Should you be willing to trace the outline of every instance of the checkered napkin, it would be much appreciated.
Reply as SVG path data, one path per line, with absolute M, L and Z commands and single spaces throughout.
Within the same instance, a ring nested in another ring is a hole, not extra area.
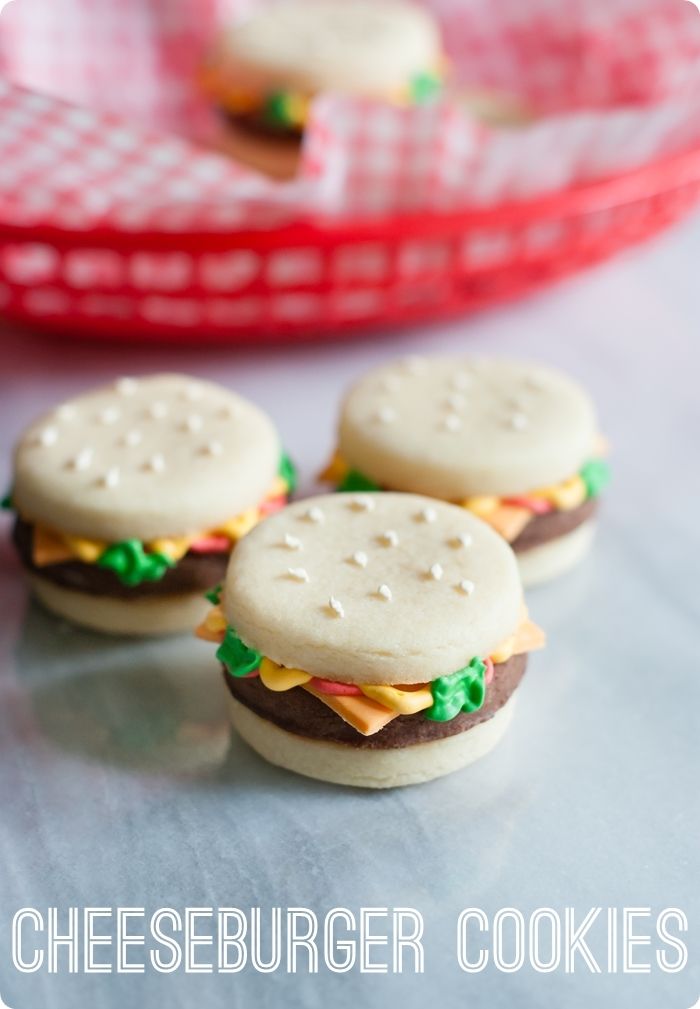
M 174 135 L 205 137 L 212 121 L 194 83 L 200 58 L 226 6 L 238 16 L 256 0 L 15 0 L 0 15 L 0 69 L 8 79 L 47 95 L 38 95 L 8 83 L 0 87 L 0 219 L 20 224 L 179 231 L 273 226 L 298 215 L 368 215 L 491 204 L 523 198 L 639 165 L 653 158 L 700 143 L 700 12 L 687 0 L 498 0 L 431 0 L 443 26 L 454 79 L 460 86 L 487 88 L 520 96 L 543 114 L 531 126 L 507 130 L 485 130 L 450 99 L 410 110 L 326 94 L 314 102 L 300 177 L 290 184 L 272 183 Z M 77 109 L 47 94 L 83 105 Z

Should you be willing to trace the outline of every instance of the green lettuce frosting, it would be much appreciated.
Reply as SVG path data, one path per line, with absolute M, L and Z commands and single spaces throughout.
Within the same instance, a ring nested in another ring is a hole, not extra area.
M 442 80 L 438 75 L 429 72 L 425 72 L 415 76 L 410 83 L 410 92 L 411 98 L 414 102 L 419 103 L 430 100 L 440 93 L 442 89 Z
M 587 495 L 590 499 L 597 496 L 605 489 L 609 483 L 611 478 L 611 471 L 607 462 L 601 459 L 593 459 L 586 462 L 580 472 L 580 475 L 586 487 Z
M 219 605 L 221 601 L 222 590 L 223 588 L 222 584 L 219 584 L 204 594 L 206 599 L 214 605 Z
M 290 495 L 296 491 L 298 483 L 298 477 L 297 470 L 290 458 L 286 453 L 282 453 L 278 471 L 278 475 L 287 483 L 288 489 Z
M 130 539 L 108 546 L 96 563 L 101 568 L 112 570 L 123 584 L 132 587 L 145 582 L 157 581 L 164 577 L 167 570 L 175 566 L 175 561 L 161 552 L 148 553 L 144 549 L 143 543 L 136 539 Z
M 215 654 L 233 677 L 243 677 L 258 669 L 262 660 L 261 653 L 245 645 L 231 627 L 227 627 L 224 640 Z
M 486 690 L 485 683 L 486 664 L 480 658 L 473 658 L 468 665 L 452 674 L 438 678 L 431 683 L 431 690 L 433 697 L 433 705 L 424 712 L 426 718 L 437 721 L 449 721 L 462 712 L 469 713 L 480 709 L 484 702 Z
M 335 489 L 339 492 L 347 492 L 376 491 L 380 490 L 380 486 L 363 474 L 356 470 L 350 469 Z

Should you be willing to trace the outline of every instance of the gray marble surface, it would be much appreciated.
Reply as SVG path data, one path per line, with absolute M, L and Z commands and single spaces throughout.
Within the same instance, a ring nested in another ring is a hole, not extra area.
M 698 368 L 700 222 L 697 218 L 643 249 L 534 299 L 470 320 L 350 343 L 261 351 L 145 349 L 43 341 L 2 331 L 0 477 L 9 480 L 11 444 L 27 421 L 60 398 L 117 374 L 174 368 L 227 382 L 272 412 L 307 484 L 332 447 L 336 402 L 354 375 L 396 353 L 470 350 L 531 356 L 567 368 L 592 390 L 613 449 L 614 474 L 594 555 L 560 584 L 531 593 L 531 612 L 550 634 L 549 648 L 532 660 L 511 731 L 498 750 L 465 773 L 418 788 L 368 795 L 302 780 L 268 766 L 228 735 L 219 676 L 210 646 L 188 638 L 139 644 L 105 639 L 60 624 L 30 603 L 6 537 L 10 521 L 0 520 L 0 994 L 12 1009 L 293 1007 L 444 1006 L 533 1009 L 688 1009 L 700 995 L 698 746 L 700 698 L 698 660 Z M 57 907 L 306 906 L 321 915 L 331 907 L 415 906 L 425 919 L 425 974 L 305 974 L 114 974 L 18 973 L 10 959 L 11 920 L 18 907 Z M 689 917 L 689 965 L 678 974 L 592 974 L 579 962 L 576 971 L 465 974 L 456 963 L 455 922 L 467 905 L 492 913 L 501 908 L 573 907 L 580 916 L 590 907 L 680 907 Z

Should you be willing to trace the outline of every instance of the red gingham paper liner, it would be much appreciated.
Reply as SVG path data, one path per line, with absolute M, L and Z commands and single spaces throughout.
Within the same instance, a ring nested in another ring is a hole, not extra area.
M 19 224 L 51 223 L 70 228 L 112 227 L 137 230 L 235 229 L 273 226 L 293 217 L 311 214 L 372 215 L 489 204 L 523 198 L 620 171 L 700 142 L 700 13 L 686 0 L 588 0 L 561 4 L 560 0 L 500 0 L 497 7 L 482 0 L 432 0 L 443 24 L 455 80 L 516 93 L 547 114 L 523 129 L 491 131 L 481 128 L 449 102 L 408 109 L 324 95 L 314 105 L 300 178 L 280 186 L 165 133 L 171 128 L 201 134 L 208 116 L 194 86 L 197 64 L 223 6 L 221 0 L 69 0 L 13 0 L 0 21 L 0 63 L 11 78 L 84 102 L 99 111 L 91 112 L 9 86 L 0 89 L 0 217 Z M 237 2 L 236 14 L 252 5 Z

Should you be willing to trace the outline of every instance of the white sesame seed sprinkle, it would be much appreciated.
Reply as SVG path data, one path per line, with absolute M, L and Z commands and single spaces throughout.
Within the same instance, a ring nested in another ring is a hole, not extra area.
M 100 477 L 99 483 L 103 487 L 111 489 L 117 487 L 120 481 L 120 472 L 117 466 L 109 468 L 106 473 Z
M 432 579 L 436 581 L 440 581 L 443 576 L 443 570 L 442 566 L 438 563 L 434 563 L 428 570 L 428 576 Z
M 184 395 L 186 399 L 193 402 L 201 399 L 203 392 L 202 387 L 195 383 L 189 383 L 184 390 Z
M 399 537 L 395 530 L 388 530 L 379 535 L 379 540 L 385 547 L 394 547 L 399 545 Z
M 454 413 L 450 413 L 445 417 L 442 425 L 444 429 L 450 432 L 455 432 L 460 430 L 462 426 L 462 422 L 459 416 Z
M 155 419 L 162 419 L 168 414 L 168 408 L 166 402 L 159 400 L 155 400 L 150 406 L 148 412 L 151 417 Z
M 435 509 L 429 506 L 428 506 L 421 509 L 417 516 L 418 519 L 427 523 L 432 523 L 436 521 L 437 513 Z
M 120 417 L 120 411 L 115 407 L 107 407 L 100 411 L 99 418 L 100 422 L 104 425 L 111 425 L 117 422 Z
M 135 394 L 138 387 L 138 383 L 134 378 L 128 377 L 121 377 L 115 384 L 116 391 L 121 395 L 126 396 L 130 396 Z
M 459 586 L 460 591 L 467 595 L 471 595 L 475 589 L 475 585 L 473 581 L 466 579 L 460 581 Z
M 132 447 L 138 446 L 142 440 L 142 433 L 137 429 L 132 429 L 126 433 L 123 440 L 125 445 Z
M 297 581 L 306 583 L 309 582 L 309 576 L 306 569 L 289 567 L 287 570 L 287 574 L 292 578 Z
M 527 427 L 529 422 L 527 415 L 521 412 L 515 412 L 510 418 L 510 426 L 515 430 L 521 431 Z
M 451 543 L 454 548 L 467 548 L 472 544 L 473 540 L 472 535 L 466 532 L 463 532 L 454 537 Z
M 370 512 L 374 510 L 375 503 L 372 497 L 364 495 L 360 495 L 351 499 L 350 504 L 351 508 L 356 511 Z
M 302 548 L 302 541 L 297 537 L 287 533 L 284 537 L 284 546 L 291 550 L 298 550 Z
M 157 453 L 152 456 L 148 461 L 145 467 L 152 472 L 157 473 L 163 472 L 165 469 L 165 460 L 163 454 Z
M 195 413 L 188 416 L 184 422 L 183 426 L 184 430 L 195 433 L 194 432 L 200 431 L 203 426 L 203 419 L 200 415 Z
M 75 419 L 77 412 L 76 408 L 73 404 L 67 403 L 58 407 L 56 411 L 56 416 L 59 420 L 68 421 Z
M 85 471 L 91 466 L 94 455 L 92 448 L 87 447 L 80 450 L 74 458 L 72 459 L 70 464 L 72 468 L 78 471 Z
M 223 453 L 223 445 L 218 440 L 212 440 L 205 445 L 201 450 L 201 454 L 214 457 L 219 456 Z
M 447 408 L 456 411 L 463 409 L 466 404 L 466 398 L 460 392 L 455 392 L 448 395 L 445 399 L 444 403 Z
M 375 415 L 375 419 L 382 424 L 389 424 L 394 422 L 397 418 L 396 410 L 392 407 L 387 405 L 384 405 L 377 409 Z
M 345 612 L 341 602 L 335 597 L 331 596 L 329 599 L 328 605 L 331 610 L 337 617 L 342 618 L 345 616 Z
M 391 601 L 393 598 L 393 594 L 389 586 L 385 584 L 381 584 L 378 588 L 377 593 L 380 597 L 386 601 Z
M 351 560 L 352 563 L 361 568 L 365 568 L 368 563 L 368 557 L 366 553 L 362 551 L 357 551 L 352 555 Z
M 313 506 L 308 508 L 303 517 L 308 521 L 318 524 L 322 523 L 325 520 L 325 516 L 322 510 L 318 506 Z
M 56 443 L 58 439 L 58 430 L 52 426 L 48 426 L 40 432 L 37 438 L 38 443 L 44 447 L 49 447 Z

